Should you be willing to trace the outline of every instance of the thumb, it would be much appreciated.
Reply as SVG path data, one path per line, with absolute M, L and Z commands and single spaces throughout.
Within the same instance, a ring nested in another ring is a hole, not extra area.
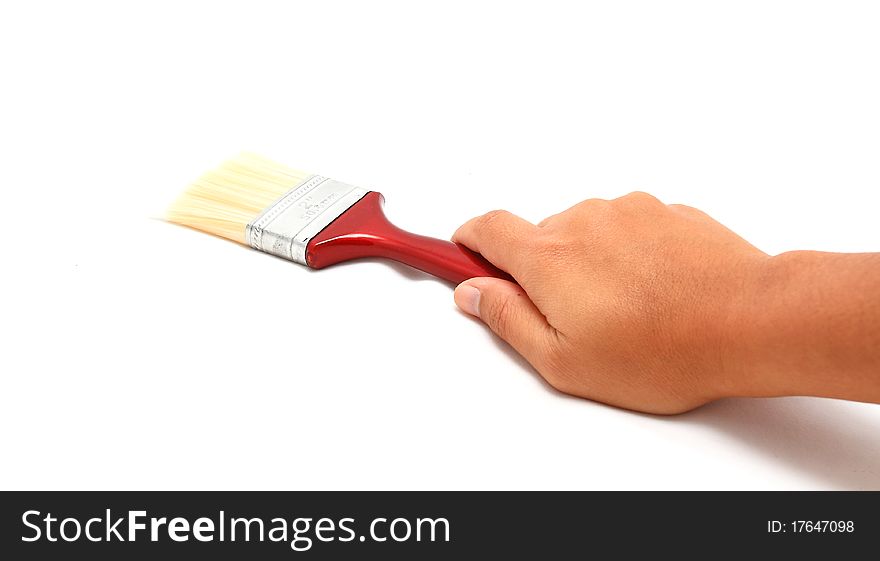
M 467 280 L 456 286 L 454 296 L 457 306 L 463 311 L 480 319 L 496 334 L 507 342 L 537 369 L 546 358 L 557 333 L 520 286 L 510 281 L 489 277 L 480 277 Z

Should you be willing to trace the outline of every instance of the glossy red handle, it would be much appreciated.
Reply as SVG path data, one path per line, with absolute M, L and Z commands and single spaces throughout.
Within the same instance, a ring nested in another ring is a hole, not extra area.
M 411 233 L 396 227 L 388 221 L 383 210 L 384 197 L 378 192 L 369 192 L 310 241 L 306 250 L 306 261 L 311 268 L 321 268 L 340 262 L 363 257 L 379 257 L 395 260 L 457 284 L 469 278 L 487 276 L 510 279 L 508 275 L 491 264 L 481 256 L 458 244 Z

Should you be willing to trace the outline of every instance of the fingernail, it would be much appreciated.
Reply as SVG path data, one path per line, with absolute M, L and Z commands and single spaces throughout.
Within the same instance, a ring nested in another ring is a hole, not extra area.
M 464 312 L 474 316 L 479 317 L 479 310 L 480 292 L 476 287 L 466 284 L 462 284 L 457 287 L 454 294 L 455 302 Z

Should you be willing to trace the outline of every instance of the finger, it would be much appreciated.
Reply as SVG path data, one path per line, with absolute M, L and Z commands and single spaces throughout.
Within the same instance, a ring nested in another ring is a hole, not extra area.
M 479 318 L 495 333 L 511 345 L 515 350 L 540 371 L 553 351 L 558 335 L 556 331 L 519 285 L 509 281 L 487 277 L 466 280 L 456 288 L 454 296 L 456 304 L 465 312 Z
M 479 253 L 495 265 L 517 278 L 521 275 L 527 259 L 525 250 L 536 237 L 537 227 L 523 219 L 506 211 L 493 211 L 468 221 L 457 230 L 453 236 L 453 241 L 460 243 Z

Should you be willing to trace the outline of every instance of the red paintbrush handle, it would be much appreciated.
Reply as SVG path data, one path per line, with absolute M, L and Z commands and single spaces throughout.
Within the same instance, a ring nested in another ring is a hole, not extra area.
M 377 192 L 369 192 L 310 241 L 306 250 L 306 259 L 309 266 L 318 269 L 340 262 L 363 257 L 379 257 L 395 260 L 457 284 L 469 278 L 487 276 L 510 279 L 508 275 L 494 266 L 479 255 L 460 245 L 451 242 L 414 234 L 400 229 L 389 222 L 383 211 L 384 198 Z

